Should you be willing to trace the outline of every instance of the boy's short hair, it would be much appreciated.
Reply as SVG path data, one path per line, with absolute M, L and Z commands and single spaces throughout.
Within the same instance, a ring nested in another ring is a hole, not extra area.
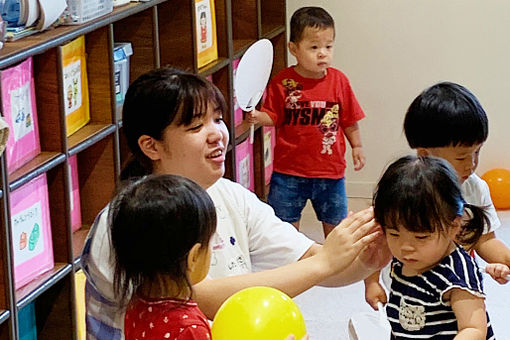
M 290 25 L 290 41 L 294 43 L 298 43 L 302 39 L 302 35 L 305 28 L 308 27 L 324 29 L 327 28 L 334 28 L 334 21 L 330 14 L 327 11 L 320 7 L 302 7 L 294 12 L 291 18 Z
M 485 142 L 488 136 L 488 120 L 485 112 L 475 95 L 466 88 L 458 84 L 449 82 L 441 82 L 426 89 L 414 99 L 407 111 L 404 121 L 404 132 L 410 148 L 424 148 L 458 146 L 471 146 Z

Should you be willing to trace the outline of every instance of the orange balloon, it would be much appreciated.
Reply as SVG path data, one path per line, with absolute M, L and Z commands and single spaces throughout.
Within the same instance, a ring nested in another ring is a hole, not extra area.
M 510 170 L 499 168 L 488 171 L 482 175 L 482 179 L 486 181 L 489 187 L 491 197 L 494 205 L 496 209 L 510 209 Z

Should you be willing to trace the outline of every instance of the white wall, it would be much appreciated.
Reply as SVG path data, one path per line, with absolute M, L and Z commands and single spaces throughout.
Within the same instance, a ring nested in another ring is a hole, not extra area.
M 482 150 L 478 171 L 480 175 L 489 169 L 499 167 L 510 169 L 510 19 L 510 1 L 504 0 L 360 0 L 332 0 L 328 1 L 310 0 L 287 0 L 287 14 L 288 22 L 295 9 L 304 6 L 322 6 L 335 18 L 336 30 L 335 55 L 333 65 L 346 73 L 367 116 L 360 124 L 367 161 L 366 167 L 358 173 L 349 168 L 346 173 L 348 196 L 353 197 L 370 197 L 373 185 L 378 179 L 384 167 L 398 156 L 411 152 L 406 143 L 402 130 L 403 117 L 408 106 L 414 97 L 425 88 L 437 82 L 446 80 L 460 83 L 475 93 L 488 114 L 490 127 L 489 138 Z M 352 163 L 348 149 L 347 157 L 349 167 Z M 294 64 L 294 59 L 290 56 L 289 63 Z

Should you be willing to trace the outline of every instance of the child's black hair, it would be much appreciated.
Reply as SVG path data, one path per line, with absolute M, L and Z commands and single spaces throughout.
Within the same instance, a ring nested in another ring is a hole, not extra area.
M 485 112 L 475 95 L 466 88 L 458 84 L 449 82 L 441 82 L 428 88 L 415 98 L 407 110 L 404 121 L 404 131 L 410 148 L 424 148 L 458 146 L 471 146 L 485 142 L 488 136 L 488 120 Z
M 135 293 L 140 287 L 153 281 L 161 274 L 171 278 L 183 292 L 188 288 L 191 292 L 191 286 L 187 278 L 187 259 L 189 251 L 197 242 L 203 247 L 208 247 L 210 239 L 216 228 L 216 214 L 214 204 L 206 192 L 200 186 L 189 179 L 175 175 L 151 175 L 126 185 L 116 196 L 109 205 L 108 219 L 110 227 L 115 263 L 114 288 L 121 301 L 125 301 L 131 292 Z
M 188 125 L 206 113 L 208 105 L 213 104 L 223 113 L 227 113 L 227 107 L 224 97 L 217 87 L 203 77 L 181 70 L 173 68 L 162 68 L 147 72 L 136 79 L 128 88 L 123 106 L 123 130 L 129 147 L 134 157 L 124 168 L 120 178 L 125 179 L 142 176 L 152 173 L 152 163 L 139 148 L 138 139 L 143 135 L 147 135 L 158 140 L 162 139 L 164 130 L 172 123 L 179 125 Z
M 291 18 L 290 23 L 290 41 L 294 43 L 298 43 L 302 40 L 302 35 L 306 27 L 317 28 L 321 29 L 330 28 L 334 28 L 334 21 L 330 14 L 327 11 L 320 7 L 302 7 L 294 12 Z
M 465 203 L 455 171 L 447 161 L 434 157 L 405 156 L 392 163 L 386 170 L 379 181 L 373 199 L 375 220 L 385 229 L 404 228 L 412 232 L 428 232 L 445 231 L 458 216 L 463 216 L 463 226 L 457 237 L 457 241 L 465 246 L 470 246 L 477 242 L 483 232 L 483 226 L 490 223 L 483 208 Z

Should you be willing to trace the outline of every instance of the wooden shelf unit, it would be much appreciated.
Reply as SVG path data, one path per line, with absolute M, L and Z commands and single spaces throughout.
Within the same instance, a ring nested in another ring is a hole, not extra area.
M 233 61 L 241 56 L 250 44 L 261 38 L 268 38 L 273 42 L 275 50 L 273 73 L 287 66 L 285 0 L 215 0 L 218 52 L 219 59 L 201 68 L 197 68 L 194 0 L 154 0 L 143 3 L 131 3 L 114 9 L 112 13 L 78 26 L 62 26 L 6 44 L 0 52 L 0 69 L 8 68 L 30 57 L 34 59 L 34 75 L 41 148 L 41 154 L 24 166 L 8 175 L 4 155 L 0 160 L 0 221 L 0 340 L 18 340 L 18 311 L 31 302 L 35 302 L 38 339 L 77 339 L 75 310 L 74 275 L 80 264 L 79 257 L 89 228 L 97 214 L 109 201 L 114 193 L 122 165 L 130 155 L 122 133 L 121 109 L 115 103 L 113 51 L 114 42 L 131 42 L 134 52 L 130 59 L 130 82 L 151 69 L 169 65 L 180 67 L 205 76 L 211 76 L 213 81 L 223 93 L 229 106 L 229 114 L 224 118 L 230 132 L 225 176 L 235 180 L 235 146 L 248 138 L 248 124 L 234 126 L 233 111 Z M 43 173 L 47 174 L 55 267 L 18 290 L 14 286 L 9 197 L 11 192 Z M 61 81 L 62 57 L 59 47 L 81 35 L 85 35 L 91 122 L 71 136 L 66 136 L 64 101 Z M 69 157 L 77 155 L 82 222 L 82 228 L 73 233 L 71 229 Z M 255 192 L 261 197 L 265 196 L 262 128 L 257 125 L 254 144 Z

